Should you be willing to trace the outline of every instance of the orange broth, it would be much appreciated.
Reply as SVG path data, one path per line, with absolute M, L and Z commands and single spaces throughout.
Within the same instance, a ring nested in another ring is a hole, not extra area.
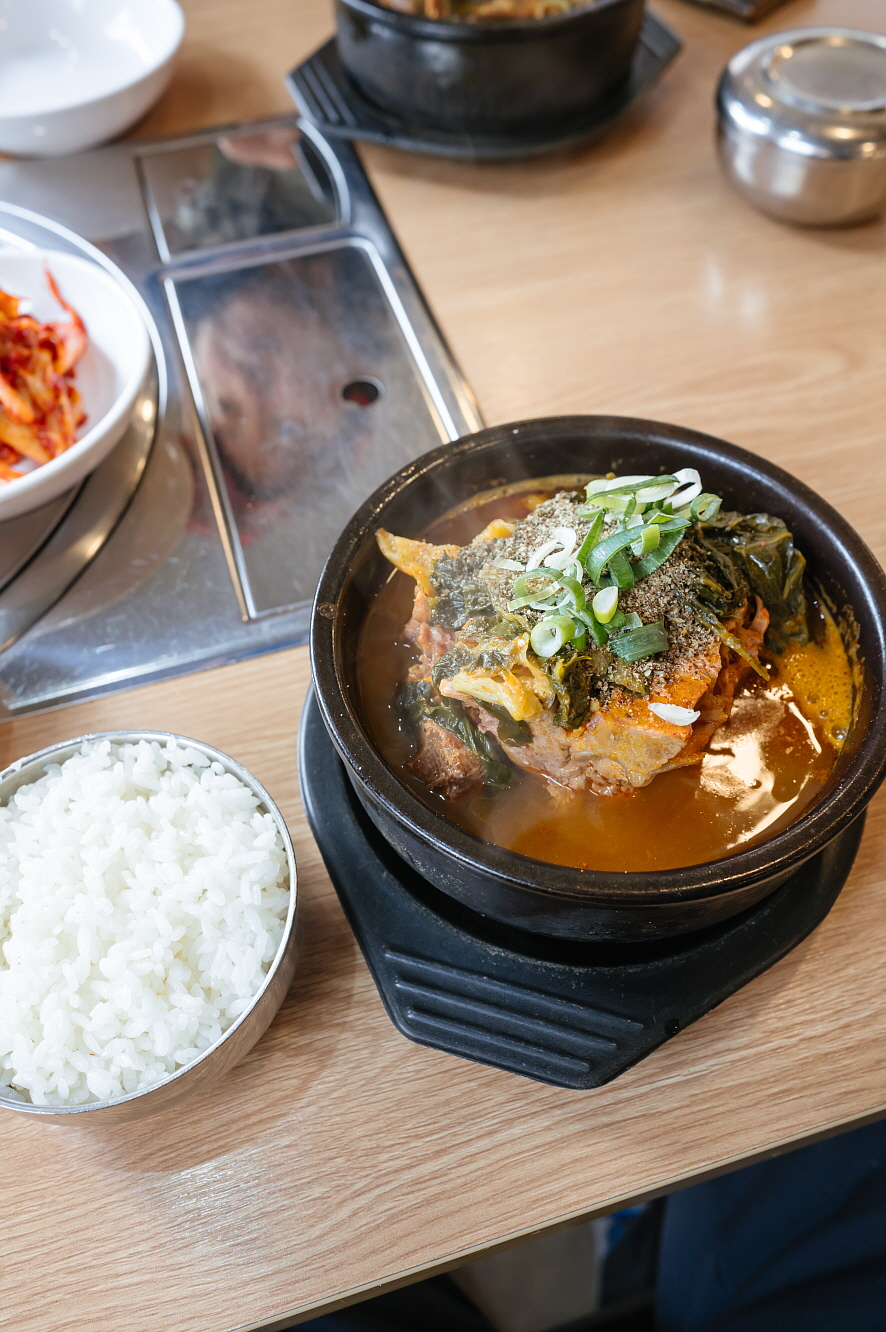
M 716 731 L 701 764 L 665 773 L 635 792 L 603 797 L 588 791 L 567 791 L 530 774 L 520 772 L 505 790 L 473 792 L 451 802 L 433 794 L 405 768 L 414 752 L 412 738 L 400 731 L 395 698 L 416 655 L 400 638 L 412 608 L 414 581 L 394 571 L 370 604 L 358 648 L 358 670 L 365 718 L 371 735 L 387 763 L 426 804 L 482 839 L 542 861 L 580 868 L 613 871 L 664 870 L 716 860 L 762 841 L 792 824 L 825 787 L 851 723 L 854 693 L 853 670 L 837 626 L 827 609 L 818 605 L 822 631 L 806 646 L 791 645 L 780 658 L 767 657 L 771 678 L 767 684 L 757 678 L 738 695 L 729 722 Z M 426 539 L 465 544 L 493 517 L 522 518 L 537 501 L 553 492 L 547 479 L 542 494 L 511 494 L 463 508 L 433 526 Z M 555 488 L 572 488 L 580 478 L 558 479 Z

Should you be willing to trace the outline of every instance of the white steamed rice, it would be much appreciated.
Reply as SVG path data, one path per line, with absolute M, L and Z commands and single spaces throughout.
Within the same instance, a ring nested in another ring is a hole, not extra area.
M 51 1106 L 105 1101 L 148 1087 L 194 1059 L 240 1017 L 262 984 L 281 940 L 289 903 L 287 858 L 274 818 L 238 778 L 193 748 L 155 742 L 115 743 L 106 740 L 84 744 L 79 752 L 18 791 L 0 813 L 0 1088 L 7 1096 Z

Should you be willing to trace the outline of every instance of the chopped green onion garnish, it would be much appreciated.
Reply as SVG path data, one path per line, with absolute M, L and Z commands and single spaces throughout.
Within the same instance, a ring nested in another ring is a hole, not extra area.
M 548 592 L 542 593 L 531 593 L 512 600 L 506 603 L 506 609 L 510 612 L 529 606 L 535 607 L 538 603 L 549 603 L 553 604 L 553 600 L 556 594 L 557 589 L 556 587 Z
M 608 631 L 610 635 L 622 630 L 640 628 L 642 625 L 642 621 L 637 613 L 631 612 L 625 614 L 619 609 L 613 617 L 607 627 Z
M 687 516 L 677 515 L 667 516 L 666 521 L 660 525 L 662 532 L 679 531 L 685 531 L 690 524 L 690 518 Z
M 631 549 L 634 555 L 641 558 L 659 546 L 661 538 L 661 529 L 658 525 L 652 524 L 643 527 L 642 532 L 638 539 L 632 544 Z
M 596 593 L 591 604 L 595 617 L 603 624 L 608 624 L 612 619 L 618 609 L 619 591 L 615 586 L 602 589 Z
M 663 621 L 656 621 L 621 633 L 609 640 L 609 646 L 612 652 L 624 661 L 636 661 L 666 650 L 670 645 Z
M 613 616 L 607 626 L 607 630 L 610 635 L 618 631 L 627 627 L 627 618 L 619 608 Z
M 709 493 L 702 493 L 690 504 L 690 517 L 701 522 L 711 522 L 717 515 L 723 502 L 719 496 Z
M 586 488 L 586 501 L 596 507 L 611 497 L 622 497 L 649 490 L 653 491 L 659 487 L 678 484 L 677 476 L 665 475 L 658 477 L 648 476 L 632 480 L 627 478 L 621 483 L 617 477 L 611 481 L 601 480 L 591 481 Z
M 566 616 L 551 616 L 538 623 L 532 630 L 530 636 L 531 647 L 540 657 L 547 658 L 552 656 L 575 634 L 576 626 L 573 620 Z
M 678 511 L 687 507 L 702 494 L 702 486 L 699 472 L 693 468 L 682 468 L 675 474 L 680 484 L 680 488 L 671 494 L 669 498 L 673 510 Z
M 604 515 L 601 509 L 595 515 L 588 532 L 575 554 L 574 558 L 583 566 L 585 560 L 598 541 L 604 524 Z
M 597 545 L 591 553 L 586 563 L 586 568 L 589 576 L 594 583 L 599 585 L 600 576 L 604 568 L 609 565 L 612 570 L 612 557 L 630 545 L 640 536 L 645 529 L 632 528 L 627 531 L 614 532 Z
M 646 577 L 662 565 L 667 558 L 671 555 L 682 538 L 686 527 L 682 526 L 675 528 L 667 528 L 662 534 L 660 542 L 656 549 L 647 554 L 634 565 L 634 574 L 638 580 Z
M 587 607 L 586 609 L 575 614 L 575 618 L 581 626 L 585 627 L 598 646 L 604 646 L 607 641 L 607 630 L 598 621 L 591 608 Z
M 515 581 L 513 590 L 516 600 L 508 603 L 508 610 L 517 609 L 517 603 L 530 604 L 525 598 L 530 597 L 531 600 L 547 600 L 552 592 L 530 593 L 527 584 L 527 579 L 544 576 L 570 593 L 572 606 L 577 610 L 583 609 L 586 603 L 586 595 L 584 589 L 577 579 L 556 569 L 548 568 L 535 568 L 528 570 Z
M 635 583 L 635 578 L 633 568 L 625 551 L 619 551 L 609 560 L 609 572 L 618 588 L 627 590 L 633 587 Z

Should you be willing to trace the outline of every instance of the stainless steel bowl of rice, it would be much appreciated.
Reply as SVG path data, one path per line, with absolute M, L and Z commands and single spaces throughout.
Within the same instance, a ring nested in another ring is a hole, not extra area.
M 125 1123 L 160 1111 L 212 1082 L 242 1058 L 264 1032 L 286 996 L 297 961 L 296 869 L 292 844 L 284 819 L 267 792 L 243 766 L 207 744 L 165 732 L 117 731 L 78 737 L 19 760 L 0 774 L 0 1108 L 52 1122 L 83 1125 Z

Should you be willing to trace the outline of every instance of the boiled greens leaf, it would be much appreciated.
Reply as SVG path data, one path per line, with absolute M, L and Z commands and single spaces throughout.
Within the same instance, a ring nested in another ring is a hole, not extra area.
M 762 513 L 751 514 L 721 513 L 710 523 L 700 524 L 706 544 L 727 556 L 746 578 L 751 590 L 760 596 L 772 619 L 766 641 L 770 650 L 780 653 L 789 642 L 808 642 L 807 609 L 804 582 L 805 558 L 795 547 L 792 534 L 781 519 Z
M 494 613 L 490 590 L 478 577 L 480 570 L 489 562 L 491 542 L 484 542 L 477 546 L 464 546 L 455 556 L 443 555 L 434 564 L 431 575 L 431 581 L 436 597 L 431 614 L 432 622 L 460 630 L 473 617 Z
M 401 712 L 410 728 L 417 728 L 421 721 L 430 720 L 456 736 L 481 760 L 486 773 L 487 786 L 500 787 L 510 784 L 515 775 L 511 768 L 500 761 L 491 741 L 472 721 L 462 706 L 455 700 L 443 699 L 428 681 L 405 684 L 400 691 L 399 702 Z

